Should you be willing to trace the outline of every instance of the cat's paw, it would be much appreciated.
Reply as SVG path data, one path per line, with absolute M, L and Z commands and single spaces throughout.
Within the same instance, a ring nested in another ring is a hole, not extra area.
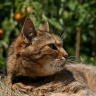
M 33 88 L 32 87 L 32 86 L 23 85 L 22 83 L 16 83 L 12 85 L 12 89 L 15 91 L 16 90 L 26 93 L 31 92 Z
M 63 92 L 67 92 L 68 94 L 68 92 L 77 93 L 79 90 L 84 88 L 85 87 L 81 84 L 77 82 L 73 82 L 73 83 L 67 85 L 63 91 Z

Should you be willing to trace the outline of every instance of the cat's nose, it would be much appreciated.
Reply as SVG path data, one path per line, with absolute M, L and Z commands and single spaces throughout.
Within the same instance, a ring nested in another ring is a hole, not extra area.
M 62 57 L 60 58 L 64 57 L 66 60 L 68 57 L 68 53 L 62 48 L 61 47 L 59 57 Z
M 65 52 L 63 56 L 67 59 L 68 57 L 68 53 L 66 51 L 66 54 Z
M 68 53 L 63 49 L 62 48 L 62 53 L 63 57 L 67 59 L 68 57 Z

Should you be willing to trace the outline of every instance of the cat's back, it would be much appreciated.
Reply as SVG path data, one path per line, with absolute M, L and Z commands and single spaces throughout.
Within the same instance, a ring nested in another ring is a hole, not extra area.
M 78 81 L 82 83 L 87 84 L 85 85 L 94 91 L 96 91 L 96 66 L 89 65 L 83 64 L 70 64 L 65 66 L 67 70 L 71 72 L 72 73 L 74 78 Z
M 47 91 L 56 92 L 58 93 L 58 95 L 54 93 L 52 93 L 53 95 L 51 96 L 75 96 L 76 93 L 76 96 L 95 96 L 96 94 L 96 85 L 95 87 L 96 83 L 96 67 L 94 66 L 88 65 L 90 66 L 83 64 L 67 64 L 64 69 L 65 70 L 63 70 L 60 72 L 52 76 L 52 78 L 51 82 L 45 84 L 40 86 L 41 87 L 36 88 L 36 90 L 43 90 L 43 89 L 45 90 L 46 88 Z M 47 79 L 48 81 L 48 78 Z

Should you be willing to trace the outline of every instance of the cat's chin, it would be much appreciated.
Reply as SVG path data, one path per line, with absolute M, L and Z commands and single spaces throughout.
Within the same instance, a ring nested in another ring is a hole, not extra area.
M 50 63 L 45 65 L 43 69 L 44 73 L 43 76 L 52 75 L 57 73 L 63 70 L 66 63 L 66 59 L 64 58 L 62 59 L 56 59 Z

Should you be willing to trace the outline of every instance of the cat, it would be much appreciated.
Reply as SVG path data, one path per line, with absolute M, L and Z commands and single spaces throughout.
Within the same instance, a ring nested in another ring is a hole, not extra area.
M 38 31 L 35 27 L 31 19 L 30 18 L 26 18 L 20 34 L 19 35 L 13 42 L 10 46 L 8 54 L 7 63 L 7 86 L 13 90 L 18 90 L 27 93 L 31 93 L 36 95 L 37 96 L 56 96 L 56 94 L 60 94 L 57 96 L 66 96 L 62 94 L 66 94 L 68 93 L 73 94 L 75 94 L 72 96 L 74 96 L 77 94 L 81 96 L 96 96 L 96 67 L 94 66 L 89 66 L 82 64 L 69 64 L 71 65 L 66 64 L 67 59 L 68 57 L 68 53 L 64 50 L 63 46 L 63 42 L 60 37 L 50 32 L 49 31 L 49 26 L 48 22 L 44 23 L 40 29 Z

